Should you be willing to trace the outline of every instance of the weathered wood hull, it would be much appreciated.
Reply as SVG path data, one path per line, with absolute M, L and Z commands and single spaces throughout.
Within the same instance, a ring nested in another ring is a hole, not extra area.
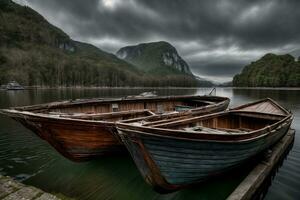
M 35 116 L 20 116 L 16 115 L 11 117 L 32 131 L 41 138 L 47 141 L 51 145 L 60 153 L 67 158 L 74 161 L 80 161 L 89 160 L 99 156 L 113 155 L 118 154 L 127 153 L 127 151 L 117 137 L 111 131 L 114 127 L 113 122 L 98 122 L 77 120 L 46 118 Z
M 178 139 L 163 137 L 151 136 L 140 134 L 136 134 L 133 132 L 127 132 L 127 130 L 120 130 L 120 134 L 124 143 L 131 154 L 137 166 L 145 180 L 156 189 L 159 191 L 169 191 L 176 190 L 189 185 L 201 182 L 211 177 L 225 172 L 240 165 L 244 162 L 266 149 L 283 137 L 290 127 L 287 125 L 276 131 L 276 134 L 267 136 L 256 140 L 244 142 L 235 143 L 208 141 L 194 141 Z
M 206 133 L 188 133 L 179 129 L 172 129 L 187 123 L 196 124 L 198 120 L 202 120 L 202 123 L 207 122 L 212 116 L 220 118 L 221 122 L 212 121 L 217 126 L 222 127 L 224 122 L 231 123 L 235 123 L 232 121 L 224 120 L 223 117 L 232 113 L 242 115 L 243 119 L 236 120 L 238 124 L 246 127 L 244 123 L 251 116 L 255 116 L 259 117 L 259 114 L 255 113 L 227 111 L 227 112 L 218 114 L 180 121 L 162 125 L 164 127 L 146 127 L 120 123 L 116 125 L 123 142 L 129 151 L 144 179 L 158 191 L 170 192 L 192 184 L 200 183 L 212 177 L 223 173 L 243 164 L 268 148 L 280 140 L 289 130 L 292 120 L 292 114 L 286 114 L 286 116 L 274 116 L 266 114 L 262 114 L 261 118 L 269 117 L 270 122 L 266 122 L 265 126 L 257 124 L 257 130 L 249 133 L 239 134 L 218 135 Z M 277 117 L 279 121 L 275 123 Z M 246 113 L 249 116 L 245 117 Z

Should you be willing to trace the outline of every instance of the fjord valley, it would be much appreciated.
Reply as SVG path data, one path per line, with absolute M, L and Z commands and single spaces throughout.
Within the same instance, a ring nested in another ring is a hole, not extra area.
M 144 57 L 140 58 L 138 63 L 127 59 L 123 60 L 92 45 L 72 40 L 68 35 L 58 28 L 48 23 L 46 19 L 38 13 L 29 7 L 19 5 L 9 0 L 1 0 L 0 5 L 0 85 L 5 84 L 12 80 L 16 81 L 23 85 L 30 86 L 43 86 L 47 87 L 70 86 L 95 86 L 116 87 L 137 86 L 141 87 L 160 86 L 180 86 L 184 87 L 197 86 L 202 86 L 210 82 L 200 80 L 192 74 L 187 63 L 177 54 L 176 49 L 166 42 L 158 43 L 159 45 L 155 47 L 151 44 L 143 44 L 154 51 L 145 52 Z M 160 54 L 150 54 L 159 49 L 160 49 Z

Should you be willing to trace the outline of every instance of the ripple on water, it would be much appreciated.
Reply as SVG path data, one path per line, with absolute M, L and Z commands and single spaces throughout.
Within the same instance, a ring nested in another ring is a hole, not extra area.
M 28 156 L 24 158 L 27 160 L 34 160 L 39 158 L 40 157 L 35 155 L 33 156 Z
M 19 181 L 22 182 L 26 180 L 32 176 L 28 174 L 17 174 L 19 175 L 15 175 L 14 178 Z
M 265 199 L 268 200 L 295 200 L 299 198 L 296 198 L 300 196 L 300 192 L 298 187 L 295 187 L 291 185 L 287 184 L 282 181 L 275 181 L 269 189 L 269 193 L 267 195 Z
M 14 178 L 19 181 L 22 182 L 41 173 L 44 171 L 42 170 L 38 170 L 37 172 L 30 174 L 21 174 L 23 173 L 15 175 Z
M 17 157 L 18 158 L 11 158 L 10 160 L 14 161 L 15 163 L 24 164 L 28 164 L 28 162 L 27 162 L 22 159 Z

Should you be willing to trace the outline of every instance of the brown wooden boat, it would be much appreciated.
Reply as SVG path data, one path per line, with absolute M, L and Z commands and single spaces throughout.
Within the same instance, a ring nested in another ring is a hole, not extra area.
M 191 113 L 205 114 L 224 110 L 228 107 L 229 99 L 224 97 L 208 96 L 174 96 L 170 97 L 154 97 L 132 98 L 108 99 L 94 99 L 57 102 L 45 104 L 13 108 L 1 110 L 0 112 L 9 116 L 19 122 L 42 138 L 49 142 L 56 150 L 69 159 L 76 161 L 87 160 L 98 156 L 115 154 L 127 152 L 115 131 L 115 122 L 121 120 L 125 120 L 150 116 L 157 114 L 178 111 L 184 115 Z
M 251 159 L 277 142 L 286 134 L 290 127 L 292 120 L 292 114 L 271 99 L 265 99 L 256 102 L 244 105 L 228 111 L 196 117 L 174 121 L 164 121 L 150 125 L 137 122 L 129 123 L 118 122 L 117 127 L 120 137 L 129 151 L 144 179 L 158 191 L 170 192 L 194 184 L 205 181 L 209 178 L 233 169 Z

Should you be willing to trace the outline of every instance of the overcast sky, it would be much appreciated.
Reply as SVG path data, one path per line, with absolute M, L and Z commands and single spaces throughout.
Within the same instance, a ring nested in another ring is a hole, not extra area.
M 147 42 L 164 40 L 175 46 L 179 53 L 189 64 L 194 74 L 216 81 L 230 81 L 235 73 L 239 73 L 243 66 L 255 60 L 269 52 L 278 53 L 288 53 L 300 48 L 300 0 L 242 0 L 236 1 L 230 0 L 142 0 L 15 0 L 31 7 L 39 12 L 51 23 L 62 29 L 75 40 L 91 43 L 104 50 L 114 53 L 121 47 Z

